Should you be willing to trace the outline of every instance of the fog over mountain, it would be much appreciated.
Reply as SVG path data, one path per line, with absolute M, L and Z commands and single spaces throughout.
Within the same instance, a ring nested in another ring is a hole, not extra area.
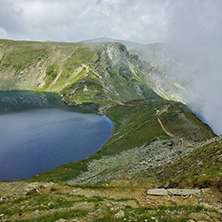
M 74 0 L 66 0 L 62 1 L 56 0 L 0 0 L 0 39 L 51 41 L 68 42 L 78 42 L 83 40 L 100 38 L 101 37 L 126 40 L 146 44 L 157 42 L 161 42 L 170 43 L 174 50 L 173 51 L 179 58 L 182 63 L 181 67 L 184 77 L 192 80 L 191 96 L 186 101 L 192 104 L 193 109 L 204 118 L 204 119 L 214 130 L 218 134 L 222 134 L 222 118 L 220 114 L 222 107 L 222 103 L 220 97 L 222 94 L 222 89 L 220 85 L 222 81 L 222 65 L 221 61 L 222 57 L 222 0 L 194 0 L 190 1 L 184 0 L 177 1 L 173 0 L 140 0 L 136 1 L 128 0 L 84 0 L 80 1 Z
M 220 134 L 222 133 L 222 117 L 221 113 L 222 107 L 222 102 L 221 98 L 222 94 L 222 89 L 221 85 L 222 81 L 222 16 L 221 12 L 222 10 L 222 1 L 199 1 L 176 1 L 174 6 L 170 9 L 168 24 L 168 32 L 167 42 L 169 42 L 173 48 L 173 51 L 180 60 L 182 64 L 181 68 L 186 77 L 192 80 L 191 90 L 192 94 L 187 100 L 188 103 L 192 103 L 193 110 L 199 114 L 214 129 L 215 133 Z

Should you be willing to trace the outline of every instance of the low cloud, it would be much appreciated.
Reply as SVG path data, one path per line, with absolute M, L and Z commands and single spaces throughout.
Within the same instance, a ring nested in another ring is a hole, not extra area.
M 195 0 L 193 1 L 178 1 L 173 5 L 171 6 L 170 15 L 168 22 L 168 37 L 167 41 L 173 46 L 174 50 L 179 57 L 183 67 L 189 67 L 189 71 L 185 72 L 186 78 L 192 79 L 192 85 L 190 89 L 193 95 L 187 98 L 187 102 L 192 103 L 192 108 L 214 129 L 215 133 L 220 134 L 222 133 L 222 117 L 221 113 L 222 109 L 222 102 L 221 98 L 222 94 L 222 89 L 221 85 L 222 81 L 222 15 L 222 1 L 217 0 L 213 1 L 207 0 L 201 1 Z
M 56 0 L 0 0 L 0 31 L 0 38 L 22 39 L 43 41 L 47 40 L 60 41 L 69 41 L 73 42 L 102 37 L 108 37 L 129 40 L 145 43 L 151 43 L 157 41 L 163 41 L 165 36 L 166 10 L 169 4 L 168 1 L 140 0 L 136 1 L 128 0 L 118 1 L 120 0 L 84 0 L 80 1 L 76 0 L 66 0 L 62 1 Z

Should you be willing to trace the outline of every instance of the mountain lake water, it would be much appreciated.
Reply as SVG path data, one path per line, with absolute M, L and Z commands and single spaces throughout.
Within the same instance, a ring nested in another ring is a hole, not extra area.
M 73 112 L 61 109 L 37 109 L 20 112 L 0 115 L 0 180 L 7 180 L 11 181 L 19 179 L 25 179 L 45 171 L 58 167 L 62 165 L 81 160 L 91 155 L 100 150 L 110 137 L 112 133 L 113 125 L 110 119 L 105 116 L 100 116 L 93 114 L 85 114 Z

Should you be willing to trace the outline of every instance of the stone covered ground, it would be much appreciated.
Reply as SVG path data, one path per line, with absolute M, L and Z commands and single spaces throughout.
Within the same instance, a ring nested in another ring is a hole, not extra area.
M 145 221 L 184 221 L 189 222 L 218 221 L 222 221 L 222 194 L 216 190 L 209 188 L 192 190 L 188 190 L 184 194 L 184 190 L 171 190 L 171 193 L 163 189 L 148 189 L 151 184 L 138 187 L 124 188 L 108 185 L 104 187 L 77 187 L 51 183 L 31 183 L 19 182 L 4 182 L 0 183 L 0 221 L 58 221 L 62 222 L 69 221 L 81 222 L 96 221 Z

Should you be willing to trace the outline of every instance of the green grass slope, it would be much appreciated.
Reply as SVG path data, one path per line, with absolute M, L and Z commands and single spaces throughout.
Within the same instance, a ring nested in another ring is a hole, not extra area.
M 119 43 L 111 43 L 71 44 L 51 43 L 12 41 L 0 40 L 0 90 L 29 90 L 59 93 L 69 105 L 73 105 L 90 102 L 103 103 L 107 103 L 107 101 L 128 101 L 134 99 L 154 98 L 158 97 L 137 74 L 137 65 L 127 50 L 125 46 Z

